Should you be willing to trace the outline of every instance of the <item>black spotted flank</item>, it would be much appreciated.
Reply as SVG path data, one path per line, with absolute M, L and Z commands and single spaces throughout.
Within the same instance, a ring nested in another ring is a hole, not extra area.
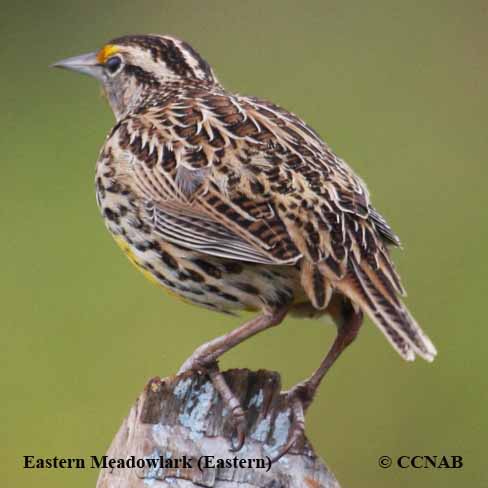
M 114 222 L 118 224 L 120 223 L 119 216 L 118 214 L 111 209 L 107 207 L 104 210 L 104 214 L 106 218 L 110 221 Z
M 194 258 L 193 263 L 197 266 L 204 272 L 208 275 L 215 278 L 220 278 L 222 277 L 222 273 L 221 269 L 217 266 L 203 259 L 195 259 Z
M 275 290 L 275 296 L 272 300 L 267 297 L 266 302 L 272 309 L 278 310 L 288 305 L 293 302 L 294 296 L 292 291 L 287 288 L 279 289 Z
M 222 298 L 228 301 L 235 302 L 239 302 L 239 300 L 236 296 L 225 292 L 222 292 L 218 295 Z
M 104 186 L 100 177 L 97 177 L 96 182 L 96 187 L 97 195 L 99 196 L 100 200 L 103 200 L 105 198 L 106 194 L 106 189 Z
M 164 264 L 170 268 L 174 270 L 176 270 L 179 268 L 177 260 L 167 252 L 165 251 L 161 251 L 160 254 L 161 259 Z
M 246 293 L 253 295 L 260 295 L 260 293 L 259 289 L 252 285 L 247 283 L 240 282 L 238 283 L 233 283 L 233 286 L 238 289 Z
M 244 268 L 240 263 L 232 261 L 230 261 L 223 263 L 223 265 L 224 271 L 229 274 L 239 274 L 243 272 Z
M 189 269 L 185 269 L 185 273 L 186 275 L 191 281 L 200 283 L 205 281 L 205 280 L 204 276 L 197 272 L 193 270 Z
M 205 290 L 211 293 L 219 294 L 221 292 L 220 288 L 214 285 L 206 284 L 203 287 Z

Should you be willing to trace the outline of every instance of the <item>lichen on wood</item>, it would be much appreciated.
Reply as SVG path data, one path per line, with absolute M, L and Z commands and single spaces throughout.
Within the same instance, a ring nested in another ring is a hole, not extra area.
M 277 373 L 261 370 L 256 372 L 241 369 L 224 372 L 226 381 L 245 409 L 248 431 L 244 446 L 237 452 L 231 452 L 234 431 L 232 420 L 207 375 L 191 372 L 163 379 L 157 378 L 150 380 L 117 433 L 107 453 L 107 459 L 139 459 L 144 466 L 138 468 L 116 467 L 102 469 L 96 488 L 130 487 L 177 488 L 204 487 L 227 488 L 339 488 L 338 482 L 322 460 L 315 454 L 312 447 L 305 437 L 295 444 L 292 450 L 276 462 L 269 462 L 287 441 L 292 419 L 292 414 L 286 395 L 282 394 L 280 378 Z

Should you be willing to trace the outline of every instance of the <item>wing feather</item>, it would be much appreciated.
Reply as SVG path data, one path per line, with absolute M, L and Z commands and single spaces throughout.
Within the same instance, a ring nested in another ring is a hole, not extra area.
M 301 260 L 302 284 L 315 308 L 325 308 L 334 289 L 346 295 L 365 311 L 404 358 L 410 360 L 417 354 L 430 361 L 435 355 L 435 349 L 398 297 L 405 293 L 387 249 L 388 245 L 400 246 L 400 241 L 382 216 L 372 207 L 366 186 L 344 161 L 336 156 L 314 131 L 297 117 L 275 105 L 255 98 L 232 95 L 217 86 L 213 92 L 194 86 L 179 91 L 162 104 L 154 104 L 137 113 L 137 122 L 129 116 L 117 130 L 121 148 L 128 152 L 136 187 L 147 204 L 147 216 L 154 230 L 163 238 L 188 248 L 221 257 L 265 264 L 294 264 Z

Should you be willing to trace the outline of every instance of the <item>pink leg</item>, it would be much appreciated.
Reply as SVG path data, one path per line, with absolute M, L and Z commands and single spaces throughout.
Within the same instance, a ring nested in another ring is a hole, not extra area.
M 217 360 L 220 356 L 235 346 L 256 334 L 266 329 L 280 324 L 288 312 L 288 308 L 284 308 L 273 312 L 269 314 L 264 314 L 254 318 L 229 333 L 212 340 L 197 348 L 194 352 L 184 363 L 181 367 L 178 373 L 182 373 L 191 370 L 203 370 L 208 373 L 215 388 L 219 393 L 222 398 L 224 403 L 230 411 L 233 418 L 237 433 L 237 445 L 231 450 L 239 450 L 243 445 L 245 438 L 245 431 L 246 427 L 244 411 L 239 401 L 227 385 L 222 374 L 218 369 Z
M 273 463 L 289 451 L 293 445 L 304 433 L 305 420 L 304 413 L 312 402 L 316 392 L 322 380 L 331 367 L 341 354 L 353 341 L 357 335 L 362 324 L 363 316 L 361 312 L 355 312 L 349 302 L 339 298 L 331 305 L 328 311 L 332 316 L 337 326 L 337 335 L 331 348 L 315 372 L 306 380 L 296 385 L 287 392 L 291 402 L 293 421 L 288 440 L 286 444 L 273 459 Z

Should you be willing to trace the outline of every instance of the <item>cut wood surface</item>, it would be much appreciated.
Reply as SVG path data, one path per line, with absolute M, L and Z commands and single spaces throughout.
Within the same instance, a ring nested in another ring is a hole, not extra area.
M 234 429 L 228 412 L 207 376 L 193 372 L 161 379 L 155 377 L 146 386 L 117 433 L 106 455 L 114 467 L 101 469 L 96 488 L 130 487 L 179 488 L 204 487 L 229 488 L 340 488 L 338 482 L 322 460 L 315 453 L 306 438 L 301 439 L 290 452 L 274 463 L 270 463 L 271 459 L 287 441 L 292 418 L 292 414 L 286 395 L 282 394 L 280 378 L 277 373 L 261 370 L 256 372 L 241 369 L 224 372 L 225 379 L 240 400 L 246 412 L 248 432 L 243 448 L 237 452 L 231 452 Z M 117 463 L 125 462 L 129 465 L 138 460 L 139 468 L 117 467 Z

